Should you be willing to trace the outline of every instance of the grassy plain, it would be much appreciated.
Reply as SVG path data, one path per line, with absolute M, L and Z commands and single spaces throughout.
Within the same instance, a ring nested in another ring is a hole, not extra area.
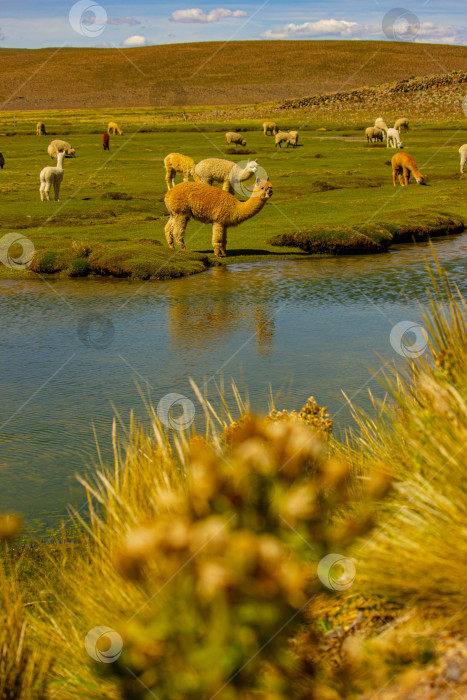
M 373 252 L 386 250 L 391 241 L 443 232 L 425 227 L 441 212 L 463 219 L 467 216 L 465 192 L 466 176 L 460 175 L 458 147 L 467 141 L 467 129 L 458 121 L 433 125 L 415 124 L 403 138 L 405 150 L 414 156 L 429 186 L 393 187 L 389 163 L 394 151 L 380 144 L 365 143 L 361 116 L 343 130 L 323 121 L 311 121 L 304 114 L 288 114 L 280 124 L 283 128 L 302 127 L 298 148 L 275 149 L 273 137 L 264 137 L 260 120 L 245 119 L 230 123 L 181 121 L 176 110 L 167 110 L 157 121 L 149 110 L 123 112 L 117 118 L 125 134 L 111 138 L 111 153 L 104 152 L 101 145 L 102 119 L 96 111 L 77 115 L 55 112 L 46 119 L 49 137 L 32 135 L 37 114 L 23 115 L 12 132 L 10 115 L 1 115 L 0 134 L 0 145 L 7 164 L 0 174 L 0 195 L 2 199 L 1 235 L 16 230 L 31 240 L 37 251 L 33 269 L 42 274 L 76 275 L 89 273 L 139 277 L 168 277 L 197 272 L 219 262 L 212 255 L 211 226 L 190 222 L 185 238 L 190 254 L 169 251 L 163 234 L 166 220 L 163 156 L 172 151 L 182 152 L 197 161 L 207 157 L 220 157 L 239 161 L 256 157 L 274 187 L 274 197 L 258 215 L 228 233 L 228 256 L 221 264 L 295 257 L 305 254 L 299 247 L 275 247 L 268 241 L 306 231 L 313 240 L 312 252 L 329 253 Z M 38 189 L 40 168 L 53 163 L 45 150 L 51 139 L 62 137 L 71 142 L 77 153 L 76 159 L 66 159 L 60 202 L 40 202 Z M 227 128 L 241 129 L 248 145 L 243 152 L 229 153 L 223 137 Z M 91 265 L 71 260 L 84 257 L 73 241 L 81 242 L 90 254 Z M 20 276 L 34 272 L 18 272 L 2 266 L 1 276 Z M 412 228 L 403 228 L 410 219 Z

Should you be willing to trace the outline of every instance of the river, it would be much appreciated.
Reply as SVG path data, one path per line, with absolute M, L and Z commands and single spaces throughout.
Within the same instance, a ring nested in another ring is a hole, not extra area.
M 386 362 L 402 368 L 404 351 L 398 352 L 390 333 L 396 323 L 418 320 L 417 302 L 426 301 L 427 259 L 434 263 L 428 244 L 400 245 L 381 255 L 266 262 L 215 268 L 198 275 L 164 282 L 131 283 L 119 280 L 0 280 L 1 333 L 0 510 L 24 513 L 28 528 L 42 532 L 54 526 L 70 504 L 79 507 L 85 496 L 74 478 L 97 462 L 96 436 L 104 459 L 110 459 L 111 420 L 117 412 L 124 425 L 131 410 L 144 421 L 146 417 L 145 399 L 156 405 L 166 394 L 179 393 L 194 402 L 195 424 L 202 426 L 202 412 L 189 383 L 191 377 L 215 402 L 219 383 L 224 380 L 230 404 L 234 402 L 229 388 L 232 378 L 255 410 L 267 411 L 271 391 L 278 408 L 299 408 L 311 394 L 330 410 L 338 436 L 352 422 L 342 391 L 358 405 L 369 411 L 368 389 L 382 397 L 381 370 Z M 467 235 L 434 241 L 437 257 L 467 295 Z

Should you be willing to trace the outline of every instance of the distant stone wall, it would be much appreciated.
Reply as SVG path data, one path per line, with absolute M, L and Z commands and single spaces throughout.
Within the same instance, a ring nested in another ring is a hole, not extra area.
M 378 106 L 386 107 L 392 105 L 400 107 L 404 105 L 417 107 L 424 110 L 433 106 L 433 111 L 438 111 L 437 107 L 441 107 L 443 111 L 462 108 L 462 102 L 467 90 L 467 71 L 454 71 L 441 75 L 431 75 L 388 83 L 372 87 L 364 87 L 353 90 L 287 99 L 281 102 L 279 109 L 283 110 L 296 109 L 330 108 L 334 107 L 341 108 L 348 106 L 354 109 L 359 107 Z

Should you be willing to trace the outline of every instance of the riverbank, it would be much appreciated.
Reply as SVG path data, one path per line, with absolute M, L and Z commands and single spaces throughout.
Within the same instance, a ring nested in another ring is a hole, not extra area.
M 37 274 L 62 277 L 111 276 L 139 279 L 162 279 L 201 272 L 214 265 L 296 258 L 308 254 L 334 255 L 385 252 L 392 243 L 462 232 L 467 213 L 465 193 L 466 175 L 460 175 L 458 147 L 467 139 L 465 130 L 442 124 L 439 129 L 416 122 L 403 137 L 405 150 L 415 157 L 419 168 L 427 179 L 427 187 L 393 188 L 390 160 L 395 151 L 380 144 L 366 144 L 360 127 L 332 130 L 332 139 L 316 125 L 306 124 L 297 148 L 275 149 L 273 137 L 265 137 L 260 130 L 242 130 L 248 146 L 238 151 L 226 147 L 223 133 L 200 123 L 197 131 L 144 131 L 144 122 L 138 127 L 121 124 L 124 136 L 112 137 L 110 154 L 102 150 L 98 124 L 87 120 L 75 128 L 64 119 L 53 124 L 54 137 L 64 136 L 76 150 L 77 158 L 66 160 L 60 203 L 39 201 L 38 174 L 42 167 L 52 162 L 45 149 L 50 139 L 23 134 L 2 138 L 0 144 L 6 163 L 0 177 L 0 193 L 3 205 L 0 234 L 17 233 L 29 240 L 36 254 L 30 268 L 19 272 L 13 266 L 1 265 L 1 277 L 20 278 Z M 229 158 L 238 162 L 257 157 L 262 177 L 267 176 L 273 185 L 274 195 L 259 214 L 228 232 L 227 258 L 218 260 L 212 255 L 211 226 L 190 222 L 185 238 L 189 253 L 169 250 L 163 233 L 167 215 L 163 199 L 166 191 L 163 157 L 173 151 L 191 156 L 196 162 L 207 157 Z M 21 256 L 21 247 L 12 245 L 8 253 L 13 259 Z

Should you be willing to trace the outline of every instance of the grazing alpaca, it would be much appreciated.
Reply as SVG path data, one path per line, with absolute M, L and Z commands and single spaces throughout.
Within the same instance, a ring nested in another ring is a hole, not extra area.
M 123 135 L 123 133 L 115 122 L 109 122 L 107 131 L 109 135 L 114 135 L 118 134 L 119 135 Z
M 403 187 L 405 181 L 405 185 L 408 186 L 411 172 L 414 176 L 418 184 L 424 184 L 424 176 L 419 171 L 413 157 L 407 153 L 401 153 L 399 152 L 394 155 L 392 159 L 393 175 L 393 183 L 396 187 L 396 177 L 398 174 L 400 183 Z
M 403 117 L 405 118 L 401 118 L 397 119 L 394 125 L 394 128 L 398 130 L 399 132 L 403 129 L 407 131 L 409 130 L 409 122 L 408 118 Z
M 63 179 L 64 171 L 63 164 L 65 156 L 65 151 L 62 150 L 57 153 L 57 166 L 50 166 L 43 168 L 40 174 L 40 191 L 41 201 L 44 201 L 44 194 L 47 201 L 50 201 L 49 192 L 53 183 L 55 196 L 55 201 L 59 201 L 59 196 L 60 186 Z
M 367 127 L 365 133 L 367 142 L 379 141 L 383 142 L 383 132 L 380 128 L 376 127 Z
M 191 158 L 179 153 L 170 153 L 165 157 L 164 162 L 166 173 L 166 179 L 167 188 L 170 189 L 170 183 L 175 187 L 175 178 L 176 172 L 182 172 L 184 181 L 188 181 L 190 175 L 194 178 L 195 162 Z
M 5 162 L 4 157 L 2 153 L 0 153 L 0 168 L 3 169 Z
M 110 143 L 110 138 L 108 133 L 104 133 L 102 136 L 103 147 L 104 151 L 107 150 L 109 151 L 110 150 L 109 141 Z
M 234 195 L 234 189 L 236 184 L 246 181 L 254 175 L 258 168 L 257 160 L 248 160 L 243 170 L 238 164 L 228 160 L 211 158 L 200 161 L 196 166 L 194 172 L 195 180 L 211 185 L 215 182 L 222 183 L 222 189 Z
M 463 144 L 459 149 L 459 153 L 461 157 L 460 164 L 460 171 L 463 175 L 464 171 L 464 168 L 467 161 L 467 144 Z
M 173 239 L 184 250 L 184 234 L 188 221 L 192 218 L 203 223 L 212 223 L 212 242 L 214 253 L 217 257 L 221 255 L 226 256 L 227 228 L 236 226 L 249 219 L 259 212 L 273 193 L 270 182 L 258 178 L 251 196 L 246 202 L 239 201 L 233 195 L 218 188 L 202 183 L 194 183 L 188 182 L 182 183 L 171 189 L 165 196 L 165 203 L 170 214 L 169 219 L 165 227 L 165 234 L 169 247 L 174 248 Z
M 225 137 L 227 144 L 231 144 L 232 143 L 236 145 L 240 145 L 244 147 L 246 146 L 246 142 L 242 136 L 242 135 L 236 132 L 226 132 Z
M 66 156 L 75 157 L 75 150 L 69 143 L 62 140 L 54 140 L 48 146 L 47 150 L 52 159 L 56 158 L 59 151 L 64 150 Z
M 275 137 L 275 146 L 282 147 L 282 142 L 286 142 L 288 149 L 289 145 L 296 146 L 298 141 L 298 132 L 293 131 L 291 132 L 278 132 Z
M 391 147 L 396 148 L 402 148 L 403 145 L 400 139 L 399 131 L 394 128 L 389 128 L 387 131 L 387 148 Z
M 278 133 L 277 123 L 273 122 L 264 122 L 263 125 L 263 131 L 264 135 L 272 134 L 274 135 Z
M 47 134 L 44 122 L 38 122 L 36 126 L 36 135 L 40 135 L 39 136 L 43 135 L 47 135 Z

